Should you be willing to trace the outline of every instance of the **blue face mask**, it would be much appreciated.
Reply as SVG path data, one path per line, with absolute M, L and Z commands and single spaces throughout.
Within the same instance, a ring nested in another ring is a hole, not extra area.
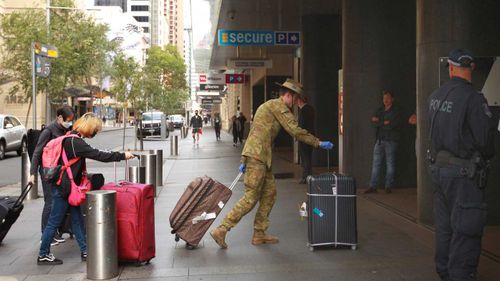
M 65 121 L 64 123 L 63 121 L 61 125 L 66 129 L 70 129 L 73 123 L 72 121 Z

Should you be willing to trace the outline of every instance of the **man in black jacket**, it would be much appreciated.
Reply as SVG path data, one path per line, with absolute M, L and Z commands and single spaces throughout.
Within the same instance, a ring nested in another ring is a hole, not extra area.
M 400 115 L 398 109 L 393 105 L 394 97 L 391 91 L 383 91 L 383 104 L 371 119 L 372 124 L 376 129 L 376 142 L 374 147 L 372 169 L 370 184 L 370 187 L 364 193 L 377 193 L 377 186 L 383 163 L 384 157 L 386 161 L 386 166 L 385 187 L 386 193 L 391 193 L 394 183 L 396 163 L 396 153 L 400 135 L 399 129 L 400 123 Z
M 30 182 L 35 183 L 35 176 L 38 171 L 42 172 L 42 159 L 43 149 L 49 141 L 65 134 L 70 130 L 75 116 L 74 110 L 69 106 L 65 105 L 57 110 L 57 117 L 55 121 L 47 126 L 41 133 L 34 151 L 30 171 Z M 42 181 L 44 204 L 41 220 L 41 228 L 42 234 L 46 226 L 51 210 L 52 201 L 51 190 L 52 183 Z M 57 235 L 51 245 L 55 245 L 64 242 L 63 238 Z
M 203 125 L 203 121 L 201 117 L 198 113 L 198 109 L 197 111 L 196 109 L 195 114 L 191 119 L 192 134 L 193 140 L 193 144 L 198 143 L 199 145 L 199 139 L 200 135 Z
M 302 128 L 315 135 L 315 126 L 314 122 L 315 116 L 315 112 L 313 107 L 307 103 L 307 97 L 298 94 L 297 99 L 297 104 L 299 108 L 298 125 Z M 301 178 L 300 184 L 305 184 L 308 176 L 312 174 L 312 155 L 313 147 L 309 145 L 299 142 L 299 150 L 301 165 L 303 169 L 302 180 Z

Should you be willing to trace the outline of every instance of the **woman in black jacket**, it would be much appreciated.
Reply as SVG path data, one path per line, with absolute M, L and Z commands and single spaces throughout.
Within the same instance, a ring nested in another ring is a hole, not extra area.
M 55 258 L 50 252 L 50 244 L 57 230 L 64 218 L 67 209 L 69 208 L 71 212 L 72 228 L 80 248 L 82 261 L 86 261 L 87 254 L 85 228 L 83 218 L 80 210 L 80 206 L 71 206 L 68 202 L 68 198 L 71 188 L 71 183 L 65 171 L 60 186 L 52 185 L 52 198 L 53 204 L 48 223 L 42 235 L 42 241 L 37 262 L 38 265 L 52 265 L 63 264 L 62 260 Z M 86 166 L 85 159 L 88 158 L 103 162 L 115 162 L 127 159 L 131 159 L 135 156 L 128 152 L 123 153 L 117 152 L 107 152 L 92 148 L 81 138 L 93 138 L 102 128 L 102 121 L 92 113 L 86 113 L 74 123 L 72 134 L 77 134 L 81 137 L 68 137 L 62 143 L 64 150 L 69 161 L 74 158 L 81 157 L 78 161 L 70 167 L 74 177 L 74 181 L 76 185 L 80 184 Z M 59 164 L 64 164 L 61 156 Z
M 56 111 L 57 116 L 56 120 L 44 128 L 40 134 L 38 141 L 34 150 L 30 172 L 30 181 L 33 185 L 35 181 L 35 175 L 40 169 L 40 174 L 42 174 L 41 167 L 43 149 L 49 141 L 58 137 L 66 134 L 70 129 L 75 116 L 74 110 L 70 106 L 64 105 Z M 51 191 L 52 183 L 42 181 L 43 194 L 44 200 L 44 205 L 41 218 L 41 232 L 43 233 L 48 221 L 51 210 L 52 200 Z M 58 233 L 51 242 L 54 246 L 65 241 Z

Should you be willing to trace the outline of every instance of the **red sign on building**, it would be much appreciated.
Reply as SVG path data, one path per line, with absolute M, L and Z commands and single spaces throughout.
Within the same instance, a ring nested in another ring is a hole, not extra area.
M 227 84 L 241 84 L 245 83 L 245 75 L 243 74 L 226 74 L 226 79 L 225 79 Z
M 199 75 L 200 84 L 201 83 L 207 83 L 207 76 L 205 75 Z

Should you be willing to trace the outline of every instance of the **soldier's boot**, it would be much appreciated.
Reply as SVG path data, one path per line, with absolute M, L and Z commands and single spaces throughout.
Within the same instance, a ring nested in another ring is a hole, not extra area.
M 222 225 L 219 226 L 211 231 L 210 234 L 215 241 L 220 247 L 221 249 L 225 249 L 228 247 L 225 241 L 225 239 L 228 229 Z
M 271 235 L 267 234 L 263 231 L 254 231 L 254 234 L 252 239 L 252 243 L 253 245 L 268 244 L 275 244 L 279 242 L 279 238 L 276 236 Z

